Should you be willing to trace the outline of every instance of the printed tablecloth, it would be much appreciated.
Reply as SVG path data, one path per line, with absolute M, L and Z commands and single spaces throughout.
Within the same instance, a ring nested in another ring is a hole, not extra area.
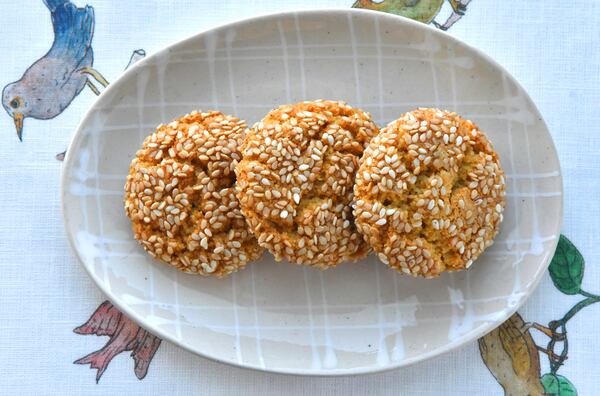
M 600 384 L 596 371 L 600 364 L 600 279 L 600 221 L 600 6 L 600 0 L 538 0 L 522 1 L 466 0 L 293 0 L 245 1 L 140 0 L 136 1 L 84 0 L 32 0 L 3 2 L 0 17 L 0 83 L 4 113 L 0 114 L 1 206 L 0 245 L 0 394 L 221 394 L 304 395 L 327 394 L 493 395 L 514 394 L 595 395 Z M 543 113 L 558 148 L 563 172 L 565 209 L 561 241 L 547 276 L 519 313 L 484 338 L 449 354 L 403 369 L 365 376 L 337 378 L 307 378 L 269 374 L 235 368 L 203 359 L 145 332 L 114 308 L 89 279 L 68 247 L 60 212 L 60 159 L 81 117 L 100 91 L 132 62 L 171 43 L 212 26 L 250 16 L 285 10 L 354 6 L 402 14 L 436 26 L 486 52 L 508 69 L 526 88 Z M 91 65 L 80 72 L 87 77 L 50 89 L 62 76 L 43 72 L 52 69 L 34 62 L 48 56 Z M 37 106 L 35 98 L 52 94 L 54 106 Z M 66 20 L 56 11 L 62 7 L 78 15 Z

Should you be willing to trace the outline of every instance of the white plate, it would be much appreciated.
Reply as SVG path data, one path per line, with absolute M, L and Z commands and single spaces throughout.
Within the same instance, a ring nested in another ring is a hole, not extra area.
M 444 33 L 411 20 L 376 12 L 346 9 L 280 13 L 242 21 L 212 29 L 171 46 L 140 62 L 107 88 L 85 116 L 67 153 L 62 186 L 64 221 L 71 244 L 91 277 L 118 307 L 150 331 L 200 355 L 231 364 L 275 372 L 317 375 L 334 375 L 364 373 L 403 366 L 446 352 L 481 336 L 509 317 L 534 289 L 546 269 L 556 245 L 562 217 L 562 180 L 555 148 L 538 110 L 518 83 L 490 58 Z M 123 186 L 130 161 L 144 138 L 159 124 L 196 108 L 217 109 L 246 119 L 251 124 L 277 104 L 317 98 L 342 99 L 370 111 L 381 125 L 418 106 L 435 106 L 454 110 L 477 123 L 491 137 L 508 177 L 507 212 L 496 242 L 467 272 L 448 274 L 434 280 L 414 279 L 397 274 L 372 256 L 358 263 L 348 263 L 326 272 L 284 264 L 277 265 L 270 255 L 227 279 L 213 279 L 183 274 L 150 259 L 134 240 L 122 206 Z

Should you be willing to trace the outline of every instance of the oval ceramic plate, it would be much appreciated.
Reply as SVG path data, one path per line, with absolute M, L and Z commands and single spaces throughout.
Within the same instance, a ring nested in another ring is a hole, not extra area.
M 562 185 L 559 164 L 553 143 L 540 114 L 521 86 L 501 67 L 486 56 L 446 34 L 422 24 L 383 13 L 345 9 L 283 13 L 245 20 L 204 32 L 176 44 L 136 64 L 103 93 L 85 116 L 69 149 L 63 175 L 63 205 L 65 226 L 73 247 L 91 277 L 118 307 L 153 333 L 198 354 L 235 365 L 276 372 L 315 375 L 336 375 L 372 372 L 406 365 L 446 352 L 485 334 L 510 316 L 532 292 L 545 271 L 556 246 L 562 215 Z M 452 109 L 477 123 L 491 138 L 507 174 L 508 191 L 505 218 L 495 243 L 468 271 L 444 275 L 434 280 L 415 279 L 393 272 L 373 256 L 357 263 L 347 263 L 327 272 L 276 262 L 268 254 L 242 271 L 223 280 L 186 275 L 150 259 L 133 238 L 122 204 L 123 186 L 130 162 L 140 144 L 156 125 L 195 109 L 215 109 L 244 118 L 251 124 L 278 104 L 318 98 L 340 99 L 369 111 L 381 126 L 416 106 L 433 106 Z

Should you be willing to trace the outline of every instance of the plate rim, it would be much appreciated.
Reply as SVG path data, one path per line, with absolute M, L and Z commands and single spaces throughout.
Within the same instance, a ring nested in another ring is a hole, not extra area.
M 331 7 L 280 11 L 260 14 L 215 25 L 167 45 L 152 53 L 134 64 L 118 76 L 93 102 L 80 120 L 68 146 L 60 177 L 60 205 L 63 224 L 70 248 L 81 265 L 95 284 L 112 304 L 147 331 L 198 356 L 231 366 L 268 373 L 313 377 L 336 377 L 371 374 L 389 371 L 416 364 L 448 353 L 470 343 L 494 330 L 517 311 L 529 298 L 537 288 L 547 269 L 557 247 L 564 218 L 564 192 L 563 173 L 556 145 L 543 116 L 527 91 L 513 75 L 499 63 L 481 50 L 441 30 L 420 22 L 401 16 L 384 12 L 353 8 Z M 263 20 L 294 16 L 322 14 L 335 13 L 363 15 L 390 20 L 407 25 L 412 28 L 424 30 L 465 48 L 488 62 L 508 76 L 524 94 L 540 117 L 540 121 L 550 137 L 550 147 L 552 156 L 556 158 L 560 191 L 559 214 L 554 232 L 556 236 L 548 250 L 552 252 L 539 267 L 535 276 L 525 294 L 514 307 L 506 311 L 508 314 L 500 319 L 490 321 L 456 340 L 417 356 L 390 363 L 384 366 L 373 365 L 354 368 L 312 370 L 301 368 L 262 367 L 254 364 L 241 362 L 195 349 L 184 341 L 176 339 L 174 335 L 157 327 L 148 326 L 143 318 L 126 303 L 112 294 L 105 283 L 92 273 L 79 251 L 74 236 L 68 229 L 69 217 L 67 213 L 66 196 L 67 173 L 73 165 L 73 148 L 81 139 L 83 126 L 87 124 L 93 113 L 105 97 L 119 86 L 119 82 L 126 79 L 140 69 L 172 48 L 200 38 L 206 34 L 250 23 L 258 23 Z

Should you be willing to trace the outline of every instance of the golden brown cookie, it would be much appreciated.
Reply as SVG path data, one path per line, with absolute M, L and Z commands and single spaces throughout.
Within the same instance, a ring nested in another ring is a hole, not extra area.
M 241 150 L 243 157 L 236 169 L 238 197 L 244 214 L 260 245 L 267 248 L 279 261 L 283 258 L 295 263 L 315 266 L 324 269 L 335 266 L 344 260 L 357 259 L 365 256 L 369 249 L 354 225 L 351 206 L 355 173 L 358 168 L 358 161 L 367 144 L 378 131 L 369 114 L 340 102 L 319 100 L 282 106 L 273 110 L 248 131 Z
M 201 113 L 194 111 L 166 125 L 159 125 L 154 133 L 147 137 L 131 164 L 125 187 L 125 212 L 131 220 L 135 237 L 149 254 L 185 272 L 204 275 L 222 276 L 238 270 L 261 255 L 262 251 L 243 218 L 235 192 L 235 178 L 234 167 L 241 156 L 238 150 L 246 125 L 244 121 L 215 111 Z
M 496 154 L 486 136 L 472 123 L 453 113 L 436 109 L 421 108 L 405 114 L 382 129 L 380 134 L 371 141 L 361 160 L 355 187 L 355 214 L 357 226 L 383 262 L 396 269 L 415 276 L 433 277 L 443 272 L 468 268 L 479 255 L 491 244 L 500 224 L 505 203 L 505 177 Z

